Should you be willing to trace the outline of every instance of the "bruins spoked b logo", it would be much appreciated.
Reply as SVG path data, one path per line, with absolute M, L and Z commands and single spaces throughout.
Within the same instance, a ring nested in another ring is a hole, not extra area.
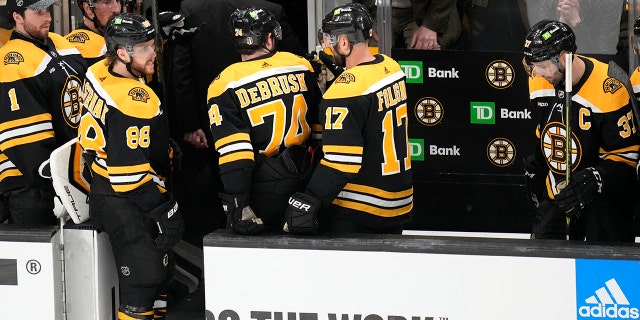
M 486 73 L 486 78 L 489 84 L 493 87 L 497 89 L 505 89 L 511 86 L 514 81 L 515 75 L 514 68 L 507 62 L 503 60 L 496 60 L 491 63 L 487 66 Z
M 567 148 L 566 129 L 564 124 L 557 122 L 549 122 L 541 132 L 541 146 L 545 158 L 551 171 L 557 174 L 566 174 L 567 156 Z M 574 132 L 572 132 L 571 139 L 571 155 L 570 159 L 571 163 L 571 168 L 576 168 L 580 162 L 582 152 L 580 144 Z
M 444 112 L 442 104 L 436 99 L 432 97 L 424 97 L 417 102 L 415 108 L 415 115 L 417 120 L 421 123 L 428 126 L 432 126 L 438 124 L 442 120 Z
M 67 76 L 67 78 L 61 97 L 61 101 L 63 117 L 69 126 L 73 128 L 77 128 L 79 124 L 81 115 L 81 106 L 82 100 L 81 89 L 82 83 L 78 77 L 74 75 Z
M 488 144 L 487 149 L 487 156 L 492 164 L 500 167 L 504 167 L 508 166 L 513 163 L 516 156 L 516 151 L 515 146 L 510 140 L 503 138 L 495 138 Z

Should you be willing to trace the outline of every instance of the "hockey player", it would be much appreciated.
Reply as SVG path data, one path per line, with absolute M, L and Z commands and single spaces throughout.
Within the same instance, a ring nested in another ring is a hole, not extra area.
M 531 76 L 529 83 L 530 98 L 533 106 L 539 110 L 539 123 L 536 129 L 536 134 L 539 144 L 535 154 L 525 159 L 529 192 L 539 202 L 532 230 L 532 238 L 566 239 L 593 241 L 634 241 L 633 224 L 633 198 L 636 194 L 635 168 L 637 163 L 640 146 L 628 92 L 619 81 L 607 75 L 608 66 L 592 58 L 574 54 L 571 64 L 571 74 L 566 74 L 566 55 L 576 51 L 575 36 L 569 25 L 556 21 L 543 20 L 532 27 L 525 40 L 523 61 Z M 565 80 L 569 75 L 571 80 L 573 96 L 569 106 L 565 106 Z M 566 185 L 566 165 L 570 165 L 569 181 Z M 567 139 L 567 124 L 571 132 L 570 143 Z M 567 157 L 566 147 L 569 142 L 571 157 Z M 565 107 L 570 109 L 567 116 Z
M 250 7 L 236 10 L 230 17 L 230 32 L 243 61 L 226 67 L 211 84 L 208 91 L 209 120 L 215 147 L 219 154 L 220 173 L 225 192 L 219 194 L 226 214 L 228 227 L 237 233 L 252 234 L 265 230 L 281 232 L 284 221 L 283 214 L 289 195 L 298 190 L 310 173 L 310 158 L 305 145 L 311 134 L 311 125 L 317 123 L 318 105 L 321 95 L 316 79 L 312 75 L 313 69 L 306 59 L 290 53 L 277 51 L 277 43 L 282 37 L 280 25 L 273 14 L 265 9 Z
M 9 211 L 9 222 L 21 224 L 55 224 L 54 207 L 54 193 L 47 168 L 50 154 L 54 149 L 75 137 L 80 119 L 81 105 L 80 89 L 88 66 L 77 50 L 68 44 L 61 36 L 48 31 L 52 19 L 49 8 L 56 0 L 8 0 L 6 9 L 11 18 L 10 22 L 14 28 L 10 39 L 0 50 L 0 55 L 4 62 L 0 66 L 0 123 L 2 135 L 0 135 L 0 179 L 1 205 Z
M 90 67 L 83 88 L 84 110 L 78 134 L 85 158 L 89 160 L 92 174 L 90 203 L 90 218 L 96 226 L 108 234 L 113 250 L 119 278 L 120 294 L 118 319 L 154 319 L 154 302 L 172 276 L 174 263 L 170 248 L 180 241 L 184 227 L 182 217 L 177 204 L 165 186 L 170 167 L 167 121 L 156 94 L 140 79 L 154 72 L 156 32 L 149 21 L 137 14 L 120 14 L 112 19 L 105 28 L 105 37 L 107 48 L 105 63 L 99 62 Z M 155 311 L 155 319 L 162 318 L 166 309 L 160 308 Z
M 66 40 L 77 48 L 87 61 L 89 66 L 98 61 L 103 59 L 106 51 L 106 46 L 103 35 L 106 24 L 112 18 L 121 12 L 121 0 L 77 0 L 78 5 L 83 15 L 83 21 L 78 27 L 65 36 Z
M 320 227 L 330 234 L 359 233 L 401 233 L 404 225 L 410 221 L 413 205 L 413 194 L 411 164 L 407 132 L 408 124 L 407 94 L 405 84 L 405 76 L 397 62 L 382 54 L 372 55 L 368 49 L 368 41 L 371 37 L 372 22 L 368 10 L 361 4 L 350 3 L 336 8 L 326 15 L 322 22 L 323 45 L 331 49 L 337 64 L 347 67 L 324 94 L 320 109 L 320 122 L 323 126 L 322 138 L 324 157 L 315 171 L 305 193 L 295 193 L 288 202 L 286 229 L 293 232 L 315 232 L 314 215 L 321 205 Z

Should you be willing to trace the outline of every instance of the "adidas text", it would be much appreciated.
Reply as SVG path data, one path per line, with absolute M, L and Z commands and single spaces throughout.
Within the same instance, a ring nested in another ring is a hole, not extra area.
M 459 77 L 458 73 L 459 71 L 454 68 L 451 68 L 451 70 L 438 70 L 435 68 L 429 68 L 427 69 L 428 73 L 428 77 L 431 78 L 443 78 L 458 79 Z
M 437 145 L 430 145 L 429 148 L 429 154 L 432 155 L 456 156 L 461 156 L 460 152 L 460 148 L 454 145 L 454 146 L 446 148 L 435 146 Z
M 595 306 L 581 306 L 578 311 L 580 316 L 585 317 L 595 318 L 614 319 L 638 319 L 640 316 L 639 308 L 620 307 L 616 304 L 607 307 L 606 305 L 599 304 Z

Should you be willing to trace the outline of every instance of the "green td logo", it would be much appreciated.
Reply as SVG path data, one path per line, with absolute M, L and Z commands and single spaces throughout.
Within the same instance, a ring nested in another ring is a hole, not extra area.
M 409 143 L 411 159 L 413 161 L 424 161 L 425 152 L 424 151 L 424 139 L 414 138 L 409 138 Z
M 422 61 L 398 61 L 398 62 L 406 76 L 406 83 L 419 83 L 419 84 L 423 83 L 423 65 Z
M 470 122 L 473 124 L 495 124 L 495 102 L 480 102 L 470 101 Z

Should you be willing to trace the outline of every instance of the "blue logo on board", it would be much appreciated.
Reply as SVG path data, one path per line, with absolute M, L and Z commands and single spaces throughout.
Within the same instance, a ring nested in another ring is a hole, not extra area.
M 590 319 L 640 319 L 640 261 L 594 260 L 576 259 L 576 282 L 577 320 Z

